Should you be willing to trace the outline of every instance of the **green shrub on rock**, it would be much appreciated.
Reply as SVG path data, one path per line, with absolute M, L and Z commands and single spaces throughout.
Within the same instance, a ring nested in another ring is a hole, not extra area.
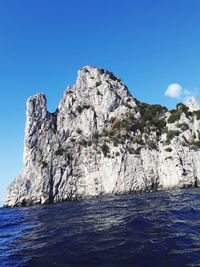
M 117 157 L 121 154 L 117 151 L 116 153 L 115 153 L 116 158 Z
M 172 152 L 172 148 L 169 147 L 165 149 L 165 151 L 170 152 Z
M 167 133 L 167 141 L 166 139 L 167 143 L 171 143 L 170 142 L 174 137 L 179 135 L 181 133 L 179 131 L 175 130 L 169 130 Z
M 77 106 L 76 110 L 80 115 L 84 109 L 88 109 L 92 106 L 85 104 L 83 106 L 79 106 L 81 105 Z
M 134 150 L 134 154 L 139 155 L 142 147 L 138 147 L 138 148 Z
M 96 82 L 95 86 L 97 87 L 101 85 L 101 81 L 97 82 Z
M 189 109 L 186 105 L 182 103 L 178 103 L 176 106 L 176 110 L 179 110 L 185 113 L 187 117 L 189 110 Z
M 158 150 L 158 146 L 156 142 L 150 141 L 148 144 L 148 148 L 151 150 Z
M 181 129 L 183 131 L 187 131 L 185 130 L 189 129 L 189 125 L 185 123 L 180 123 L 182 124 L 177 124 L 177 127 Z
M 59 156 L 63 155 L 64 151 L 64 149 L 60 148 L 59 148 L 55 151 L 55 155 L 58 156 Z
M 87 143 L 86 139 L 83 139 L 78 143 L 82 146 L 87 147 Z
M 171 114 L 168 119 L 168 123 L 173 123 L 179 120 L 180 120 L 180 119 L 182 112 L 181 110 L 173 110 L 172 109 Z
M 200 110 L 196 110 L 198 111 L 193 111 L 193 113 L 196 117 L 197 120 L 200 120 Z
M 81 112 L 82 114 L 82 108 L 79 104 L 79 107 L 78 105 L 76 109 L 80 115 Z
M 110 150 L 107 144 L 105 142 L 101 147 L 102 152 L 104 155 L 106 157 Z
M 41 164 L 42 169 L 47 167 L 48 165 L 49 164 L 45 161 L 42 161 Z
M 76 130 L 77 134 L 81 134 L 82 132 L 83 131 L 79 128 Z
M 166 157 L 165 160 L 170 160 L 174 159 L 170 156 L 168 157 Z

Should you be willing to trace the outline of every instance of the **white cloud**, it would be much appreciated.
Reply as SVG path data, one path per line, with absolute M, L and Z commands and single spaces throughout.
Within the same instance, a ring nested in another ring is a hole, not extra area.
M 176 83 L 172 83 L 174 84 L 170 84 L 167 89 L 165 93 L 165 95 L 173 98 L 179 98 L 181 95 L 183 89 L 182 86 Z
M 188 90 L 187 88 L 183 88 L 180 84 L 176 83 L 173 83 L 168 86 L 166 91 L 165 92 L 165 96 L 168 96 L 172 98 L 178 98 L 181 102 L 185 103 L 189 100 L 194 97 L 194 98 L 198 98 L 200 94 L 200 90 L 197 88 L 192 89 L 194 90 Z

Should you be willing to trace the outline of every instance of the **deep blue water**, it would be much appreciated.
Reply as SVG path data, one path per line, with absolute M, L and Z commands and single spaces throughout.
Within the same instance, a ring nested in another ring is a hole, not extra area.
M 26 208 L 6 209 L 0 209 L 0 266 L 35 266 L 39 267 L 54 266 L 132 266 L 164 267 L 193 266 L 200 266 L 200 189 L 193 189 L 189 190 L 181 190 L 139 194 L 107 198 L 100 198 L 91 200 L 67 202 L 58 204 Z

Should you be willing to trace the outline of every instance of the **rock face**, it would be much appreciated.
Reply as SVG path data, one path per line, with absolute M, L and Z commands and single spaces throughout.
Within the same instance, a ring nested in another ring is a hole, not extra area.
M 200 106 L 198 102 L 195 97 L 191 97 L 186 103 L 186 104 L 189 108 L 190 111 L 196 111 L 200 109 Z
M 177 109 L 170 111 L 159 105 L 150 105 L 142 103 L 132 97 L 123 82 L 108 71 L 94 67 L 86 66 L 79 71 L 77 80 L 74 86 L 67 89 L 55 113 L 48 113 L 46 105 L 46 96 L 40 93 L 28 99 L 27 104 L 27 116 L 25 136 L 24 159 L 24 167 L 21 173 L 9 187 L 5 203 L 5 207 L 9 207 L 58 202 L 70 199 L 77 199 L 105 195 L 176 188 L 197 187 L 200 183 L 200 113 L 197 109 L 197 103 L 193 100 L 188 102 L 189 108 L 181 103 L 177 105 Z

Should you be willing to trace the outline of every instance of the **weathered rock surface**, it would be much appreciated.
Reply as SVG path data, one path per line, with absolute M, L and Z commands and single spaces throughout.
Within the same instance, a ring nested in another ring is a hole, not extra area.
M 67 89 L 55 113 L 48 113 L 46 105 L 46 96 L 40 93 L 28 99 L 27 104 L 27 118 L 25 135 L 24 158 L 24 167 L 21 173 L 9 187 L 5 203 L 5 207 L 9 207 L 56 202 L 65 200 L 100 196 L 105 195 L 176 188 L 197 187 L 200 183 L 200 137 L 199 133 L 200 127 L 200 112 L 196 109 L 198 105 L 194 99 L 188 102 L 189 108 L 182 104 L 178 104 L 176 110 L 170 111 L 159 105 L 148 105 L 140 102 L 132 97 L 123 82 L 111 73 L 102 69 L 86 66 L 79 71 L 77 80 L 74 86 Z

